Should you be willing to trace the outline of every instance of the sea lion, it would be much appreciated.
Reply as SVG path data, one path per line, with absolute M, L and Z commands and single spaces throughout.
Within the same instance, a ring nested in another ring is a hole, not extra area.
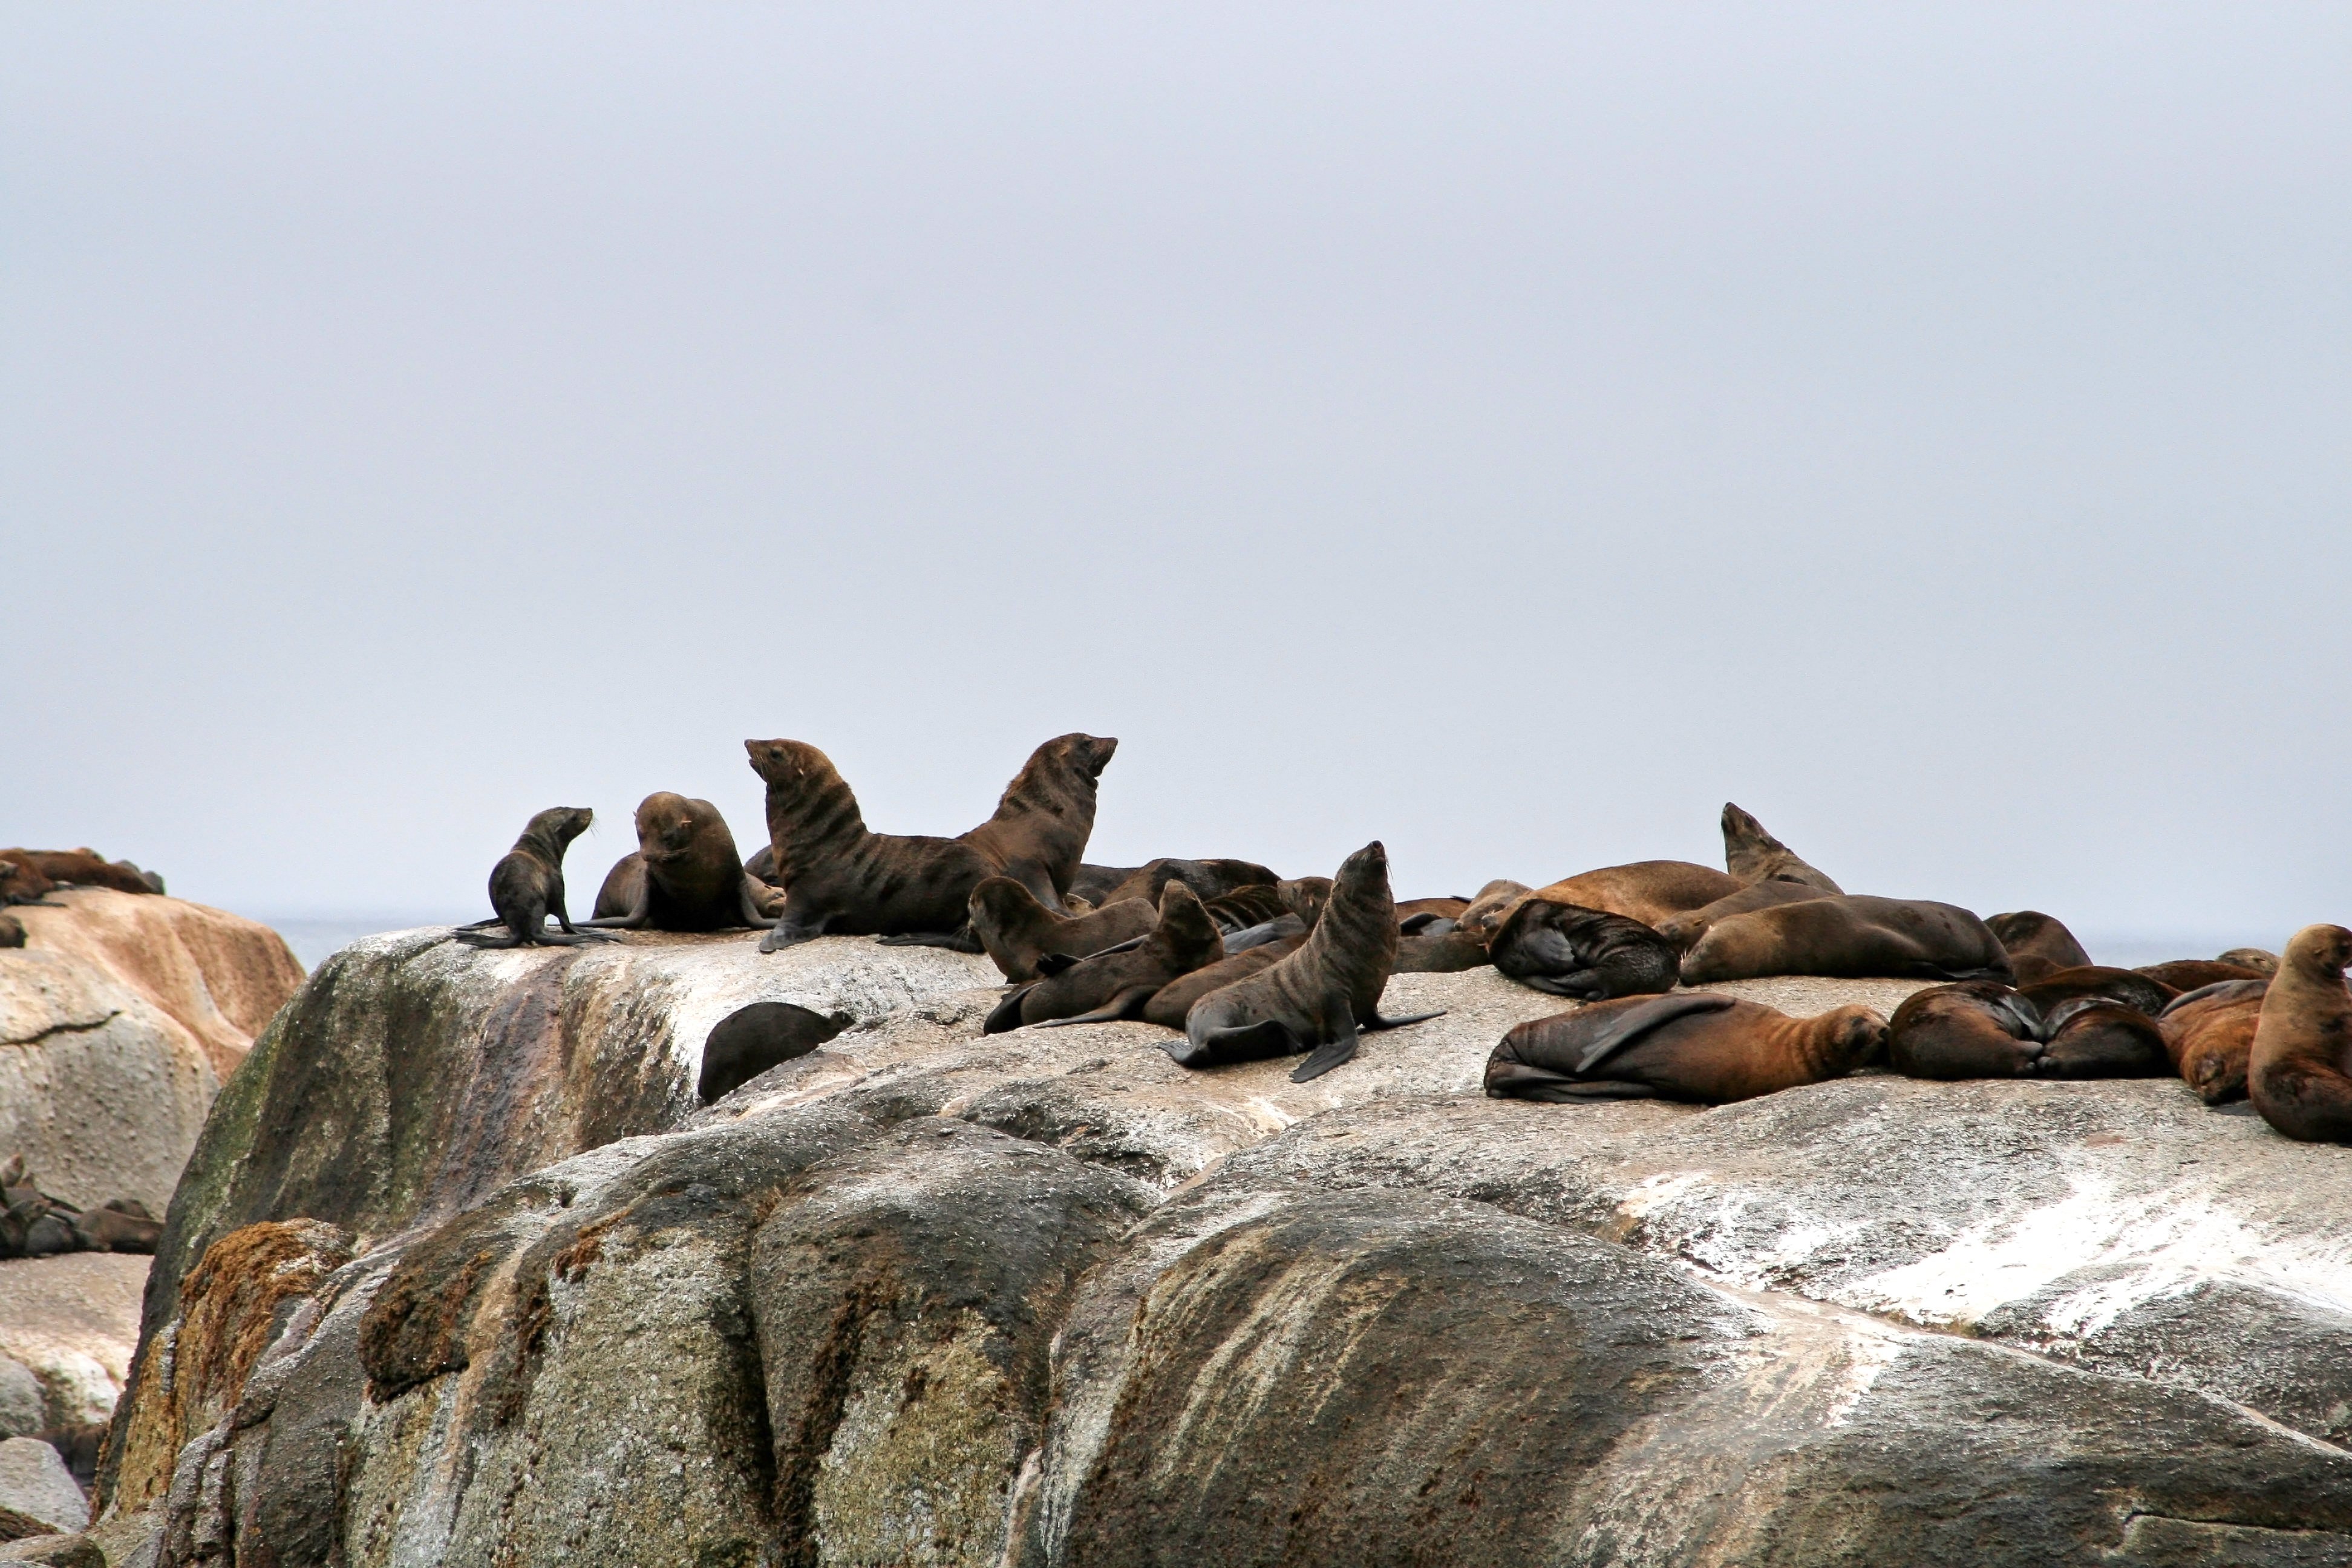
M 2245 1099 L 2252 1048 L 2270 977 L 2222 981 L 2183 993 L 2168 1005 L 2157 1019 L 2159 1034 L 2177 1071 L 2208 1106 Z
M 1433 897 L 1399 901 L 1395 906 L 1402 930 L 1405 930 L 1412 920 L 1418 916 L 1428 915 L 1445 919 L 1458 923 L 1470 906 L 1471 900 L 1458 897 Z
M 1492 962 L 1486 939 L 1475 932 L 1465 931 L 1446 921 L 1411 933 L 1401 932 L 1396 956 L 1391 964 L 1391 974 L 1430 973 L 1456 973 L 1486 965 Z
M 1065 897 L 1066 901 L 1074 896 L 1098 908 L 1109 900 L 1109 895 L 1118 886 L 1144 868 L 1139 867 L 1113 867 L 1082 862 Z
M 2259 948 L 2242 947 L 2231 949 L 2217 955 L 2217 961 L 2243 966 L 2265 975 L 2274 975 L 2278 971 L 2281 960 L 2279 955 Z
M 2081 1079 L 2162 1075 L 2169 1060 L 2155 1023 L 2147 1015 L 2093 992 L 2059 996 L 2045 1011 L 2031 996 L 1994 981 L 1981 980 L 1929 987 L 1905 1000 L 1889 1025 L 1890 1065 L 1907 1077 L 1948 1080 L 1984 1078 Z
M 1658 1098 L 1707 1104 L 1732 1102 L 1845 1075 L 1874 1056 L 1887 1040 L 1887 1020 L 1866 1007 L 1849 1005 L 1811 1018 L 1795 1018 L 1765 1005 L 1717 994 L 1683 994 L 1604 1001 L 1513 1026 L 1491 1054 L 1484 1078 L 1487 1095 L 1560 1102 L 1594 1100 Z
M 2066 969 L 2088 966 L 2094 962 L 2070 931 L 2055 918 L 2033 910 L 1996 914 L 1985 921 L 2010 957 L 2013 974 L 2020 984 L 2029 984 Z
M 1097 953 L 1008 993 L 984 1022 L 984 1033 L 999 1033 L 1030 1025 L 1068 1025 L 1140 1016 L 1149 1000 L 1171 981 L 1217 962 L 1223 952 L 1215 925 L 1188 885 L 1172 879 L 1162 887 L 1156 926 L 1140 942 L 1118 952 Z
M 1534 890 L 1527 885 L 1507 879 L 1495 879 L 1484 885 L 1457 920 L 1458 926 L 1467 931 L 1489 934 L 1516 903 Z
M 845 1011 L 824 1015 L 793 1004 L 768 1000 L 745 1005 L 722 1019 L 707 1035 L 698 1082 L 698 1097 L 706 1106 L 776 1065 L 803 1057 L 841 1033 L 853 1019 Z
M 20 848 L 0 849 L 0 859 L 16 861 L 56 884 L 101 888 L 138 895 L 155 895 L 161 893 L 161 879 L 125 862 L 110 862 L 88 847 L 70 850 L 30 850 Z
M 1677 952 L 1659 931 L 1627 917 L 1552 901 L 1538 895 L 1520 901 L 1486 942 L 1490 960 L 1502 973 L 1538 991 L 1587 1001 L 1670 991 L 1677 979 Z
M 647 795 L 634 816 L 640 848 L 615 864 L 600 889 L 589 927 L 690 932 L 774 925 L 766 909 L 773 902 L 773 891 L 745 872 L 726 821 L 713 804 L 665 791 Z
M 1117 750 L 1118 739 L 1070 732 L 1040 744 L 1006 787 L 991 819 L 959 837 L 983 855 L 1005 876 L 1023 882 L 1051 908 L 1061 910 L 1061 897 L 1074 883 L 1097 816 L 1098 777 Z
M 1731 876 L 1744 885 L 1752 886 L 1765 881 L 1779 880 L 1805 885 L 1834 896 L 1843 890 L 1825 874 L 1803 861 L 1761 826 L 1758 818 L 1728 801 L 1722 809 L 1720 823 L 1725 844 L 1727 867 Z
M 1279 884 L 1282 879 L 1269 868 L 1259 864 L 1231 858 L 1197 859 L 1159 858 L 1132 872 L 1105 894 L 1107 901 L 1139 897 L 1157 905 L 1162 889 L 1170 879 L 1183 881 L 1204 902 L 1251 885 Z
M 2019 986 L 2021 993 L 2045 1016 L 2064 1003 L 2084 997 L 2098 997 L 2139 1011 L 2154 1018 L 2180 991 L 2144 973 L 2105 966 L 2090 965 L 2060 971 L 2031 984 Z
M 13 914 L 0 913 L 0 949 L 23 948 L 26 942 L 26 932 L 22 921 Z
M 1655 931 L 1679 952 L 1686 952 L 1718 921 L 1728 916 L 1826 896 L 1816 887 L 1797 881 L 1768 879 L 1745 888 L 1698 909 L 1668 917 L 1658 923 Z
M 2182 994 L 2222 982 L 2251 979 L 2266 980 L 2272 973 L 2240 964 L 2215 960 L 2179 960 L 2138 967 L 2134 973 L 2151 978 Z
M 2011 978 L 2010 962 L 1997 939 L 1974 914 L 1950 904 L 1839 894 L 1751 911 L 1718 920 L 1681 960 L 1680 978 L 1687 985 L 1782 974 L 1944 979 Z
M 1528 897 L 1621 915 L 1653 927 L 1675 914 L 1696 910 L 1739 890 L 1745 884 L 1726 873 L 1687 862 L 1655 860 L 1597 868 L 1536 889 Z
M 1433 1013 L 1388 1020 L 1378 1012 L 1379 1001 L 1390 976 L 1399 938 L 1384 846 L 1375 839 L 1343 861 L 1314 927 L 1299 949 L 1259 973 L 1207 994 L 1186 1015 L 1184 1040 L 1169 1044 L 1169 1055 L 1182 1067 L 1200 1068 L 1311 1051 L 1307 1060 L 1290 1075 L 1293 1082 L 1306 1082 L 1353 1058 L 1360 1031 L 1398 1027 L 1438 1016 Z
M 1145 1021 L 1181 1031 L 1192 1005 L 1204 995 L 1267 969 L 1305 944 L 1304 933 L 1282 938 L 1234 953 L 1169 983 L 1148 1001 L 1142 1015 Z
M 969 923 L 983 948 L 1008 981 L 1024 982 L 1041 978 L 1039 961 L 1052 954 L 1078 960 L 1148 933 L 1158 925 L 1156 907 L 1139 899 L 1112 903 L 1080 917 L 1061 916 L 1045 908 L 1026 886 L 1008 877 L 991 877 L 976 885 L 967 902 Z
M 57 884 L 42 873 L 27 860 L 0 858 L 0 907 L 23 905 L 44 907 L 63 907 L 45 896 L 56 890 Z
M 1274 921 L 1289 912 L 1280 889 L 1273 882 L 1246 886 L 1215 897 L 1203 900 L 1204 906 L 1222 932 L 1230 933 Z
M 573 945 L 601 937 L 601 933 L 576 931 L 568 916 L 562 863 L 570 844 L 590 826 L 594 813 L 587 807 L 557 807 L 535 813 L 509 852 L 495 864 L 488 883 L 495 919 L 457 930 L 457 940 L 481 948 L 500 949 L 529 945 Z M 503 940 L 480 934 L 485 927 L 502 923 L 509 933 Z M 547 932 L 544 922 L 552 911 L 562 934 Z
M 2352 992 L 2347 992 L 2343 972 L 2352 961 L 2352 931 L 2336 924 L 2303 927 L 2288 942 L 2276 975 L 2270 982 L 2250 1054 L 2248 1086 L 2252 1102 L 2272 1127 L 2288 1137 L 2305 1142 L 2352 1142 Z

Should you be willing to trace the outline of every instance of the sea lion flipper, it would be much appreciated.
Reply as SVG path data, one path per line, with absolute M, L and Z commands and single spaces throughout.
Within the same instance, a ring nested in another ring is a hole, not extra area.
M 1038 956 L 1033 966 L 1039 975 L 1049 978 L 1076 966 L 1081 960 L 1070 954 L 1059 952 L 1050 952 Z
M 1034 983 L 1013 987 L 990 1013 L 982 1026 L 984 1034 L 1008 1032 L 1021 1026 L 1021 1005 L 1028 992 L 1034 988 Z
M 1433 911 L 1421 911 L 1408 917 L 1399 922 L 1399 934 L 1407 936 L 1420 934 L 1425 928 L 1440 920 L 1441 916 Z
M 1440 1010 L 1392 1018 L 1386 1017 L 1375 1013 L 1372 1017 L 1360 1026 L 1365 1031 L 1380 1031 L 1399 1028 L 1443 1016 L 1447 1010 Z
M 765 915 L 761 909 L 760 893 L 766 891 L 766 886 L 747 871 L 739 884 L 739 895 L 743 923 L 749 927 L 766 930 L 774 928 L 778 923 L 778 918 Z M 571 929 L 567 920 L 565 929 Z
M 623 914 L 594 919 L 583 922 L 584 927 L 597 929 L 643 929 L 650 920 L 652 877 L 648 875 L 638 879 L 635 898 L 629 909 Z
M 1118 1020 L 1136 1015 L 1157 990 L 1155 985 L 1128 987 L 1101 1006 L 1088 1013 L 1063 1018 L 1044 1021 L 1040 1026 L 1052 1027 Z
M 1351 1012 L 1343 1001 L 1337 1013 L 1341 1024 L 1334 1038 L 1320 1045 L 1289 1077 L 1293 1083 L 1304 1083 L 1353 1059 L 1357 1053 L 1360 1041 L 1359 1026 Z
M 1278 920 L 1265 922 L 1227 934 L 1223 939 L 1223 951 L 1228 956 L 1276 940 L 1283 933 L 1276 929 L 1282 922 Z
M 1255 1023 L 1204 1030 L 1199 1037 L 1173 1041 L 1166 1047 L 1179 1065 L 1195 1068 L 1226 1065 L 1298 1054 L 1303 1047 L 1296 1034 L 1281 1019 L 1265 1019 Z
M 1652 1032 L 1683 1016 L 1727 1009 L 1734 1005 L 1734 998 L 1727 995 L 1705 993 L 1663 996 L 1623 1010 L 1595 1037 L 1574 1069 L 1580 1079 L 1601 1062 L 1633 1045 Z
M 877 937 L 877 945 L 940 948 L 957 952 L 976 952 L 982 951 L 982 945 L 971 936 L 968 927 L 960 931 L 901 932 Z

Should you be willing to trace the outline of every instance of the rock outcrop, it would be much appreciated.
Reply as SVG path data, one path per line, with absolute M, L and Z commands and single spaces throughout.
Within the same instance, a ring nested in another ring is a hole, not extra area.
M 992 973 L 964 955 L 828 938 L 763 959 L 747 937 L 639 938 L 604 949 L 472 953 L 425 931 L 371 940 L 323 966 L 219 1100 L 172 1210 L 91 1541 L 177 1563 L 1192 1564 L 1640 1563 L 2302 1563 L 2352 1561 L 2352 1151 L 2288 1143 L 2253 1119 L 2211 1113 L 2179 1082 L 1928 1084 L 1870 1074 L 1713 1110 L 1639 1101 L 1571 1107 L 1484 1100 L 1475 1085 L 1502 1030 L 1562 1005 L 1487 971 L 1398 977 L 1383 1005 L 1445 1017 L 1368 1039 L 1357 1062 L 1301 1086 L 1279 1061 L 1188 1074 L 1142 1023 L 981 1034 Z M 723 1016 L 760 1000 L 847 1017 L 840 1034 L 704 1107 L 695 1093 L 702 1041 Z M 1856 999 L 1889 1011 L 1910 984 L 1779 980 L 1718 987 L 1805 1014 Z

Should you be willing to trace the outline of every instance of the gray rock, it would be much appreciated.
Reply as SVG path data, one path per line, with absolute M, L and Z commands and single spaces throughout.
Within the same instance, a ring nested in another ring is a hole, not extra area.
M 0 1508 L 37 1520 L 60 1533 L 79 1531 L 89 1522 L 86 1498 L 55 1448 L 47 1443 L 30 1437 L 10 1437 L 0 1441 Z
M 49 1426 L 44 1385 L 29 1368 L 12 1359 L 0 1357 L 0 1438 L 33 1436 Z

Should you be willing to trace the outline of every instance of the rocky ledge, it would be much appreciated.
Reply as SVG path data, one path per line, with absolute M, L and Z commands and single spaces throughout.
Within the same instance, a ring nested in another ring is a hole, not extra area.
M 1386 1010 L 1449 1009 L 1303 1087 L 1278 1062 L 1188 1074 L 1141 1023 L 981 1035 L 995 977 L 982 959 L 833 938 L 762 959 L 748 938 L 646 937 L 585 950 L 470 952 L 429 931 L 371 940 L 331 960 L 274 1022 L 215 1107 L 173 1205 L 90 1538 L 113 1561 L 395 1563 L 2315 1563 L 2352 1560 L 2352 1150 L 2290 1144 L 2254 1118 L 2211 1113 L 2179 1082 L 1927 1084 L 1869 1074 L 1712 1110 L 1643 1101 L 1560 1107 L 1484 1099 L 1475 1086 L 1503 1029 L 1562 1005 L 1486 971 L 1397 978 Z M 705 1106 L 697 1091 L 712 1026 L 760 1000 L 807 1008 L 831 1037 Z M 1719 987 L 1803 1014 L 1857 999 L 1890 1010 L 1908 984 L 1780 980 Z

